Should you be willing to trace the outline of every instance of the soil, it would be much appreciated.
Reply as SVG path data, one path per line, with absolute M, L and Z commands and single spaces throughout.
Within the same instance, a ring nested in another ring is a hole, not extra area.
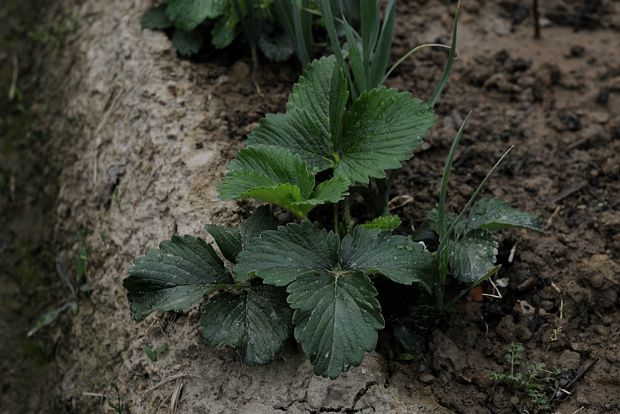
M 76 274 L 75 258 L 88 246 L 86 277 L 90 292 L 81 294 L 77 316 L 66 314 L 36 337 L 45 349 L 55 350 L 54 361 L 45 376 L 52 401 L 34 401 L 29 409 L 17 403 L 36 389 L 10 376 L 2 379 L 0 412 L 123 412 L 127 406 L 131 413 L 311 413 L 315 412 L 406 413 L 503 413 L 531 411 L 531 402 L 522 391 L 490 380 L 492 371 L 507 372 L 503 348 L 512 341 L 523 343 L 527 360 L 563 370 L 555 410 L 562 413 L 620 412 L 620 257 L 620 111 L 620 3 L 612 1 L 541 1 L 542 39 L 534 41 L 529 11 L 522 1 L 464 1 L 459 34 L 460 59 L 437 110 L 440 119 L 421 149 L 397 176 L 394 196 L 410 195 L 414 201 L 393 211 L 404 216 L 406 228 L 420 229 L 426 212 L 435 205 L 445 156 L 461 120 L 473 111 L 450 181 L 449 204 L 456 211 L 507 147 L 516 146 L 483 192 L 543 217 L 548 232 L 542 235 L 518 231 L 502 232 L 500 258 L 503 267 L 495 279 L 508 281 L 499 298 L 485 297 L 483 301 L 464 300 L 445 324 L 431 333 L 428 349 L 409 363 L 394 362 L 376 352 L 368 355 L 363 364 L 334 381 L 313 376 L 299 349 L 291 344 L 281 358 L 264 367 L 244 367 L 233 351 L 213 351 L 198 333 L 198 308 L 186 314 L 154 314 L 138 325 L 132 321 L 121 282 L 133 258 L 176 232 L 205 236 L 204 223 L 236 224 L 251 205 L 218 201 L 215 188 L 225 166 L 264 113 L 280 111 L 300 68 L 295 64 L 266 64 L 252 73 L 245 50 L 212 56 L 207 62 L 195 63 L 178 59 L 164 33 L 140 30 L 140 17 L 151 4 L 150 0 L 63 1 L 49 11 L 48 21 L 75 18 L 79 25 L 63 39 L 63 51 L 44 47 L 39 90 L 31 109 L 37 125 L 49 134 L 43 151 L 31 153 L 33 164 L 54 153 L 60 173 L 36 170 L 33 175 L 48 180 L 50 198 L 9 205 L 2 200 L 2 221 L 24 223 L 31 231 L 41 227 L 40 221 L 12 218 L 11 210 L 52 212 L 53 233 L 36 243 L 51 244 L 55 254 L 67 258 L 69 271 Z M 395 58 L 419 43 L 449 40 L 453 2 L 428 0 L 399 2 Z M 425 50 L 401 66 L 388 84 L 428 97 L 442 70 L 446 52 Z M 21 293 L 18 305 L 0 318 L 2 323 L 37 298 Z M 31 323 L 49 303 L 35 302 L 41 307 L 4 329 Z M 168 347 L 155 363 L 149 360 L 142 348 Z M 61 304 L 71 298 L 55 278 L 53 293 Z M 42 187 L 24 182 L 16 187 L 23 195 Z M 6 361 L 25 357 L 11 352 L 1 365 L 4 373 Z M 32 262 L 45 263 L 38 251 Z M 39 271 L 50 277 L 50 265 Z M 17 257 L 13 250 L 2 256 Z

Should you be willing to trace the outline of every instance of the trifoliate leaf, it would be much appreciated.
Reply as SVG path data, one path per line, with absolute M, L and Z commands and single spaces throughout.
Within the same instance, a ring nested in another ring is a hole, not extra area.
M 166 311 L 177 310 L 185 310 L 202 300 L 205 295 L 215 289 L 221 283 L 232 283 L 232 278 L 215 251 L 204 240 L 190 236 L 174 236 L 171 240 L 162 242 L 158 249 L 150 249 L 145 256 L 136 258 L 134 264 L 129 270 L 129 276 L 122 282 L 127 291 L 133 318 L 139 321 L 154 310 Z
M 220 16 L 228 9 L 228 0 L 168 0 L 166 10 L 167 15 L 175 24 L 179 28 L 188 32 L 193 30 L 206 19 L 212 19 Z
M 141 22 L 142 28 L 158 30 L 165 29 L 172 27 L 174 24 L 166 14 L 166 5 L 159 5 L 148 10 L 143 16 Z
M 410 93 L 380 87 L 363 93 L 352 105 L 351 109 L 345 114 L 342 141 L 336 148 L 341 158 L 335 168 L 335 175 L 345 177 L 353 182 L 368 183 L 370 177 L 379 178 L 384 177 L 384 170 L 400 168 L 400 162 L 410 158 L 414 149 L 421 144 L 423 138 L 435 121 L 435 115 L 429 105 L 413 97 Z
M 205 230 L 212 236 L 219 249 L 224 257 L 231 262 L 235 262 L 237 254 L 242 250 L 242 244 L 240 232 L 238 227 L 229 227 L 209 224 L 205 226 Z
M 392 230 L 397 228 L 401 225 L 401 220 L 399 216 L 393 215 L 387 216 L 381 216 L 376 218 L 369 222 L 359 225 L 362 227 L 367 229 L 388 230 Z
M 314 366 L 314 373 L 334 379 L 353 366 L 360 365 L 365 353 L 374 350 L 378 336 L 377 331 L 385 327 L 379 303 L 376 298 L 377 292 L 368 277 L 358 272 L 335 274 L 321 272 L 318 274 L 301 276 L 288 286 L 288 302 L 295 311 L 293 318 L 295 329 L 295 337 L 300 343 Z
M 213 28 L 211 33 L 213 46 L 219 49 L 223 49 L 229 46 L 236 37 L 236 28 L 239 20 L 237 14 L 232 11 L 230 8 L 227 13 L 219 19 Z
M 238 263 L 235 268 L 235 276 L 239 281 L 246 279 L 252 273 L 263 279 L 265 283 L 278 286 L 285 286 L 297 278 L 304 275 L 313 275 L 320 271 L 333 269 L 338 261 L 338 249 L 339 243 L 338 236 L 332 232 L 328 232 L 313 224 L 308 221 L 302 221 L 301 224 L 291 223 L 284 227 L 280 227 L 277 231 L 265 231 L 238 255 Z
M 269 206 L 261 206 L 246 220 L 237 227 L 220 226 L 210 224 L 205 226 L 206 231 L 213 237 L 215 242 L 225 258 L 235 264 L 238 253 L 254 238 L 258 236 L 263 230 L 275 230 L 278 224 L 278 220 L 271 212 Z
M 220 197 L 225 200 L 240 198 L 254 198 L 284 207 L 300 218 L 305 217 L 314 206 L 328 202 L 337 202 L 345 195 L 348 187 L 341 179 L 331 180 L 315 188 L 314 176 L 308 171 L 307 164 L 298 155 L 294 154 L 283 148 L 263 145 L 242 149 L 235 159 L 228 164 L 229 173 L 225 176 L 219 188 Z
M 199 29 L 189 32 L 180 29 L 176 29 L 172 36 L 172 41 L 173 45 L 177 51 L 181 56 L 190 56 L 195 54 L 199 52 L 202 46 L 204 41 L 202 31 Z
M 219 294 L 212 298 L 205 307 L 200 321 L 203 334 L 217 350 L 229 346 L 238 350 L 243 356 L 244 362 L 249 365 L 264 364 L 274 359 L 277 354 L 281 349 L 285 340 L 289 337 L 291 329 L 291 318 L 292 312 L 286 302 L 286 297 L 283 290 L 268 286 L 254 286 L 238 293 L 228 292 Z
M 476 229 L 468 232 L 463 238 L 458 240 L 449 242 L 450 263 L 452 271 L 455 277 L 462 282 L 471 283 L 476 281 L 493 269 L 496 259 L 497 251 L 499 244 L 495 237 L 489 232 L 483 229 Z
M 343 269 L 357 270 L 367 274 L 381 274 L 398 283 L 409 284 L 416 282 L 425 284 L 429 278 L 428 271 L 428 263 L 432 261 L 432 254 L 425 250 L 422 245 L 412 242 L 408 237 L 395 235 L 391 235 L 389 231 L 369 230 L 359 226 L 354 229 L 353 235 L 348 235 L 343 238 L 340 247 L 340 264 Z
M 513 208 L 503 201 L 495 199 L 485 199 L 478 202 L 472 209 L 467 226 L 470 229 L 480 228 L 490 230 L 495 230 L 510 227 L 520 227 L 538 231 L 543 231 L 540 221 L 535 215 L 523 212 Z
M 265 33 L 262 33 L 259 39 L 258 45 L 261 50 L 267 59 L 273 62 L 283 62 L 289 59 L 293 55 L 294 51 L 290 38 L 283 33 L 279 33 L 273 36 L 270 36 Z

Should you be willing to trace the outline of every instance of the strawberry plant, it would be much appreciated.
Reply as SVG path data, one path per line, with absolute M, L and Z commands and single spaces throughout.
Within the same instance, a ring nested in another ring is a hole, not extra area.
M 264 364 L 275 358 L 291 335 L 300 344 L 318 375 L 333 378 L 361 363 L 365 353 L 375 349 L 380 331 L 389 326 L 402 347 L 410 351 L 425 341 L 421 333 L 445 315 L 466 291 L 488 279 L 499 267 L 495 265 L 498 243 L 491 231 L 509 227 L 541 229 L 536 217 L 518 211 L 498 200 L 476 200 L 479 192 L 506 154 L 491 170 L 457 216 L 446 212 L 447 184 L 453 160 L 467 122 L 460 127 L 448 156 L 440 188 L 438 207 L 429 213 L 429 225 L 435 233 L 428 244 L 419 242 L 417 235 L 397 234 L 401 218 L 380 213 L 367 223 L 359 223 L 348 198 L 354 194 L 372 205 L 377 194 L 367 189 L 409 159 L 435 122 L 434 105 L 450 73 L 455 47 L 453 38 L 449 60 L 439 85 L 428 103 L 408 93 L 380 86 L 382 82 L 359 83 L 357 75 L 350 76 L 350 68 L 336 54 L 310 62 L 293 88 L 283 113 L 267 115 L 247 138 L 245 146 L 229 164 L 218 190 L 223 200 L 250 199 L 262 201 L 290 212 L 286 223 L 280 223 L 266 205 L 260 208 L 238 227 L 206 226 L 216 248 L 196 236 L 175 236 L 136 260 L 124 282 L 134 319 L 140 320 L 153 311 L 184 311 L 203 301 L 201 322 L 202 332 L 215 348 L 234 347 L 248 364 Z M 381 33 L 366 40 L 372 49 L 367 66 L 361 52 L 362 66 L 371 73 Z M 383 309 L 397 304 L 390 291 L 404 297 L 405 305 L 386 320 Z M 360 17 L 369 24 L 369 2 L 362 2 Z M 371 24 L 372 32 L 390 32 L 389 13 L 383 29 Z M 333 204 L 333 216 L 329 220 L 326 207 L 314 209 L 325 204 Z M 383 78 L 386 66 L 381 63 L 379 72 Z
M 280 61 L 288 59 L 294 51 L 293 45 L 283 32 L 274 29 L 273 0 L 166 0 L 163 4 L 153 7 L 146 12 L 142 19 L 142 28 L 170 31 L 173 45 L 181 56 L 190 56 L 199 52 L 203 44 L 208 31 L 210 35 L 212 46 L 218 49 L 223 49 L 231 45 L 241 31 L 251 50 L 253 62 L 258 64 L 258 49 L 262 50 L 266 57 L 275 61 Z M 308 21 L 306 16 L 298 17 Z

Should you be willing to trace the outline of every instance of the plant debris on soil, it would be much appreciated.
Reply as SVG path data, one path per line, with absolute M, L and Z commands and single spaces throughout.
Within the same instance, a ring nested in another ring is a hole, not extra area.
M 79 23 L 74 33 L 67 34 L 63 51 L 50 56 L 36 110 L 50 136 L 49 151 L 61 160 L 58 196 L 53 207 L 54 241 L 59 252 L 76 253 L 76 235 L 88 228 L 89 264 L 86 276 L 93 293 L 81 299 L 78 314 L 40 333 L 40 340 L 54 348 L 58 378 L 47 387 L 66 412 L 101 412 L 113 406 L 136 413 L 178 412 L 301 413 L 325 412 L 438 413 L 506 413 L 532 411 L 528 395 L 518 388 L 491 380 L 492 372 L 506 372 L 505 347 L 512 342 L 523 344 L 525 360 L 560 372 L 555 385 L 544 389 L 556 412 L 620 412 L 620 211 L 620 3 L 609 0 L 582 2 L 559 0 L 541 2 L 542 38 L 534 41 L 529 2 L 466 0 L 463 6 L 455 71 L 436 109 L 439 119 L 423 146 L 398 174 L 394 195 L 394 212 L 404 217 L 402 229 L 419 229 L 437 197 L 442 170 L 454 133 L 468 112 L 473 111 L 456 159 L 448 190 L 451 210 L 459 210 L 499 156 L 513 144 L 515 148 L 487 185 L 484 195 L 499 197 L 521 210 L 537 213 L 547 225 L 545 235 L 514 231 L 500 235 L 499 272 L 483 291 L 462 302 L 452 316 L 431 333 L 426 349 L 401 363 L 376 352 L 336 381 L 317 378 L 293 344 L 272 365 L 244 367 L 232 351 L 213 351 L 197 332 L 198 308 L 186 314 L 154 314 L 140 324 L 132 323 L 122 282 L 132 258 L 175 233 L 201 235 L 204 223 L 237 224 L 255 204 L 218 201 L 215 187 L 246 135 L 266 112 L 280 112 L 300 69 L 296 64 L 266 64 L 251 74 L 249 56 L 228 52 L 217 53 L 201 64 L 177 59 L 165 34 L 140 29 L 140 17 L 152 4 L 149 0 L 107 2 L 59 0 L 55 17 L 76 13 Z M 399 1 L 393 61 L 420 42 L 448 42 L 454 3 L 437 0 L 410 1 Z M 387 83 L 426 99 L 432 93 L 446 58 L 446 51 L 426 49 L 405 62 Z M 143 350 L 167 349 L 154 359 Z M 2 201 L 3 217 L 10 207 Z

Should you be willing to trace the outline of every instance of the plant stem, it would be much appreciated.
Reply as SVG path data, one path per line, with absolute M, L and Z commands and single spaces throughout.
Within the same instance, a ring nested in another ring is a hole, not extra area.
M 336 203 L 333 205 L 334 225 L 334 230 L 337 234 L 341 235 L 341 232 L 339 226 L 339 205 L 340 204 Z
M 344 234 L 350 234 L 352 229 L 352 223 L 351 212 L 349 196 L 346 196 L 343 202 L 344 204 Z
M 259 65 L 259 60 L 257 51 L 257 47 L 253 44 L 251 46 L 251 50 L 252 66 L 254 70 L 258 69 Z
M 538 4 L 538 0 L 533 0 L 532 5 L 532 11 L 534 30 L 534 38 L 536 39 L 541 39 L 540 21 L 539 9 Z

